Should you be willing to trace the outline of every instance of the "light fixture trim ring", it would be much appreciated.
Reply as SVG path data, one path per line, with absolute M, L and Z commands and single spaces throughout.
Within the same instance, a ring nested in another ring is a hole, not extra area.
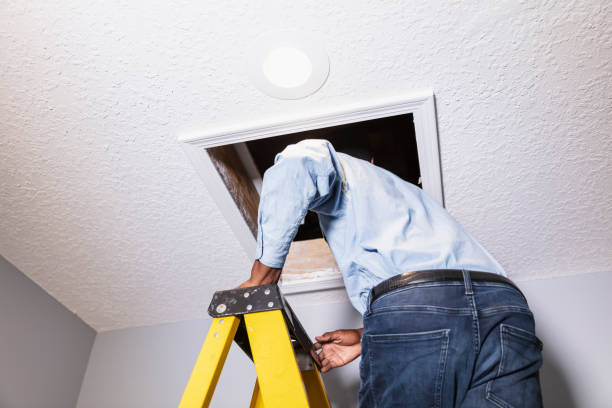
M 262 91 L 272 97 L 283 99 L 301 99 L 313 94 L 323 86 L 329 76 L 329 58 L 319 39 L 312 35 L 308 38 L 299 33 L 291 32 L 275 32 L 261 35 L 253 42 L 253 46 L 248 54 L 247 61 L 251 81 Z M 266 76 L 262 68 L 263 61 L 270 52 L 281 47 L 287 47 L 294 48 L 306 54 L 312 65 L 312 72 L 308 78 L 303 84 L 290 88 L 279 86 L 271 82 Z

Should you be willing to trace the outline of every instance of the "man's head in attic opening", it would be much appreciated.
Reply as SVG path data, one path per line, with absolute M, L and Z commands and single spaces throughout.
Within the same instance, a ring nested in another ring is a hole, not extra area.
M 367 161 L 374 164 L 374 156 L 372 152 L 366 147 L 358 146 L 349 146 L 342 148 L 340 148 L 336 151 L 347 154 L 353 157 Z

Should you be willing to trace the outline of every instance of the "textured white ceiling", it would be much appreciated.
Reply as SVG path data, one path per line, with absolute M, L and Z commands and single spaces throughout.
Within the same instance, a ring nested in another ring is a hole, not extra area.
M 612 258 L 612 47 L 612 12 L 609 2 L 583 1 L 412 2 L 394 1 L 278 2 L 87 1 L 33 2 L 5 0 L 0 20 L 0 175 L 0 253 L 94 328 L 104 330 L 203 317 L 213 289 L 232 287 L 248 276 L 251 254 L 244 253 L 176 141 L 178 134 L 330 107 L 381 96 L 393 96 L 430 86 L 436 93 L 445 195 L 448 209 L 474 233 L 516 280 L 611 270 Z M 261 93 L 248 82 L 243 57 L 251 39 L 261 32 L 279 29 L 315 32 L 325 40 L 331 63 L 329 80 L 319 92 L 301 101 L 275 100 Z

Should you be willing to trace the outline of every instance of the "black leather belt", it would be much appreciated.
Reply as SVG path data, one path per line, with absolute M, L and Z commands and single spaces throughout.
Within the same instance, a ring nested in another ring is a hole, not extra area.
M 436 270 L 427 270 L 411 272 L 407 272 L 388 279 L 380 283 L 373 288 L 370 303 L 383 294 L 393 290 L 410 284 L 430 282 L 449 281 L 458 281 L 463 282 L 463 271 L 456 269 L 438 269 Z M 492 273 L 477 271 L 465 271 L 469 273 L 471 281 L 481 281 L 503 283 L 515 288 L 520 294 L 524 296 L 518 287 L 509 279 L 501 275 Z

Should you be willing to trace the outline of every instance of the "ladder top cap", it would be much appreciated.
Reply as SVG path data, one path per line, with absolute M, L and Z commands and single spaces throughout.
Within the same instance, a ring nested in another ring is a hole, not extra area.
M 214 318 L 227 316 L 238 315 L 274 310 L 282 310 L 284 301 L 278 285 L 277 284 L 266 285 L 220 291 L 215 292 L 208 309 L 209 315 Z

